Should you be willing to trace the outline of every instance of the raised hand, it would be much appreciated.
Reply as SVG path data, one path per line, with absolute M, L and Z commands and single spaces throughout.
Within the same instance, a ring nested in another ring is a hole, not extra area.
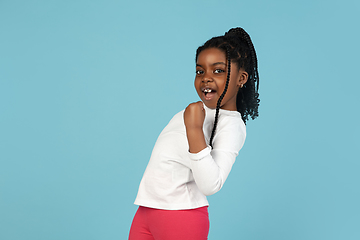
M 203 129 L 203 125 L 205 117 L 205 110 L 201 101 L 189 104 L 184 113 L 184 123 L 186 128 L 186 132 L 189 146 L 189 149 L 190 153 L 195 153 L 199 152 L 205 148 L 207 147 L 204 136 Z
M 189 104 L 185 110 L 184 115 L 184 122 L 187 129 L 194 129 L 198 128 L 202 129 L 203 128 L 203 124 L 205 117 L 205 111 L 203 105 L 204 104 L 200 101 L 197 102 Z

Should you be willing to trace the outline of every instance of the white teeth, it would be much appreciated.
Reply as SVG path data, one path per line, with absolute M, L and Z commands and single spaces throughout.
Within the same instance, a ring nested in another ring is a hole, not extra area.
M 210 89 L 204 89 L 204 92 L 207 93 L 212 92 L 212 90 Z

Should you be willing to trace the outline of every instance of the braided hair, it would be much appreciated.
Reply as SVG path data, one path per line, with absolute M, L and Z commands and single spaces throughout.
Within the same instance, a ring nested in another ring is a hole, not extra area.
M 210 139 L 210 146 L 212 146 L 213 137 L 214 138 L 219 116 L 219 110 L 221 106 L 221 102 L 225 95 L 226 94 L 230 78 L 231 62 L 236 63 L 238 69 L 244 69 L 248 74 L 248 81 L 239 89 L 236 101 L 237 111 L 240 113 L 245 125 L 250 116 L 254 120 L 258 115 L 258 108 L 260 100 L 258 91 L 259 87 L 259 78 L 256 53 L 253 44 L 249 35 L 243 28 L 237 27 L 239 28 L 232 28 L 222 36 L 212 38 L 203 45 L 198 48 L 196 52 L 196 62 L 198 58 L 198 55 L 204 50 L 210 48 L 217 48 L 225 52 L 226 54 L 228 65 L 227 81 L 223 92 L 220 96 L 217 102 L 214 124 Z

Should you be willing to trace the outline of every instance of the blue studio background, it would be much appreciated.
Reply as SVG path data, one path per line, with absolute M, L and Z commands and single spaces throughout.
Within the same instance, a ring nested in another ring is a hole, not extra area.
M 258 240 L 319 240 L 360 239 L 360 224 L 359 155 L 355 148 L 359 145 L 359 87 L 358 63 L 360 35 L 358 30 L 360 3 L 354 0 L 336 1 L 305 0 L 299 1 L 222 1 L 218 0 L 176 1 L 102 1 L 98 0 L 66 1 L 36 1 L 0 0 L 0 240 L 126 239 L 136 207 L 133 203 L 143 173 L 158 135 L 174 114 L 185 108 L 189 103 L 198 100 L 193 84 L 195 69 L 194 58 L 196 48 L 210 38 L 222 34 L 232 27 L 243 26 L 251 36 L 258 54 L 260 78 L 260 118 L 247 124 L 247 140 L 223 189 L 209 198 L 210 206 L 210 240 L 235 239 Z

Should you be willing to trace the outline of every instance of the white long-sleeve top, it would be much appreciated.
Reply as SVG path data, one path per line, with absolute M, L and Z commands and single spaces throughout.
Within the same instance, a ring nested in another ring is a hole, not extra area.
M 246 128 L 239 112 L 220 109 L 217 129 L 213 141 L 213 149 L 209 146 L 198 153 L 190 153 L 186 133 L 183 116 L 184 110 L 176 114 L 169 123 L 163 130 L 159 136 L 154 147 L 151 157 L 140 184 L 135 203 L 137 205 L 153 208 L 170 210 L 191 209 L 209 205 L 206 196 L 214 194 L 221 189 L 235 161 L 237 155 L 244 143 L 246 135 Z M 206 114 L 203 129 L 206 142 L 209 143 L 215 117 L 215 110 L 207 108 L 204 104 Z

